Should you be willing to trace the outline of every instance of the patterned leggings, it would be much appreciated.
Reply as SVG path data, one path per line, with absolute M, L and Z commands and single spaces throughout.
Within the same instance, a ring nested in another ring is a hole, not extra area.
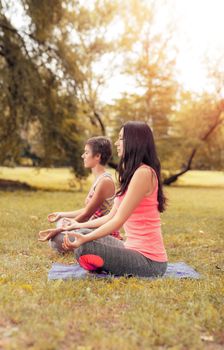
M 167 266 L 167 262 L 158 262 L 150 260 L 137 251 L 125 248 L 124 243 L 121 241 L 111 236 L 107 236 L 84 244 L 78 248 L 74 250 L 75 256 L 80 265 L 84 268 L 91 271 L 105 271 L 114 275 L 121 276 L 128 276 L 151 277 L 161 276 L 165 273 Z M 54 238 L 51 243 L 51 247 L 60 251 L 61 244 L 65 233 L 61 233 Z M 83 234 L 87 234 L 93 230 L 89 229 L 80 229 L 79 232 Z M 69 238 L 72 240 L 73 237 Z

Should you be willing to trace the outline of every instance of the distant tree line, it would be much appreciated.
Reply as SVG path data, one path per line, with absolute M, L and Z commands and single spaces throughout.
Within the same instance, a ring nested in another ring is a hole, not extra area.
M 175 28 L 169 22 L 163 32 L 156 30 L 160 7 L 166 5 L 165 1 L 154 1 L 126 0 L 122 1 L 96 0 L 90 3 L 77 0 L 21 0 L 17 2 L 0 0 L 0 164 L 9 166 L 21 163 L 23 158 L 32 160 L 31 164 L 38 166 L 72 166 L 77 177 L 85 175 L 80 157 L 85 140 L 90 136 L 104 134 L 109 136 L 114 140 L 121 125 L 128 120 L 144 120 L 152 127 L 163 166 L 167 170 L 164 182 L 170 184 L 189 169 L 222 169 L 224 162 L 224 130 L 223 126 L 224 106 L 221 92 L 224 79 L 224 73 L 216 63 L 207 71 L 214 88 L 212 93 L 205 92 L 197 95 L 184 90 L 177 81 L 176 62 L 176 50 L 172 41 L 172 35 Z M 117 74 L 123 74 L 127 79 L 132 78 L 134 88 L 132 94 L 129 89 L 121 96 L 109 104 L 100 97 L 111 78 Z M 18 27 L 14 15 L 16 8 L 20 9 L 23 25 Z M 115 165 L 117 161 L 116 154 L 110 164 Z

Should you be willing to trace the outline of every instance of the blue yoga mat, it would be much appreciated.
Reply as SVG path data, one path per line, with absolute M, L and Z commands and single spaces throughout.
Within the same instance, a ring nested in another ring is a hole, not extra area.
M 64 279 L 62 280 L 71 279 L 97 278 L 120 278 L 106 273 L 91 273 L 87 271 L 77 264 L 68 265 L 57 263 L 53 263 L 52 267 L 48 274 L 48 279 L 51 280 Z M 192 267 L 183 262 L 179 262 L 175 263 L 168 263 L 167 271 L 166 272 L 162 278 L 172 278 L 176 279 L 187 278 L 198 279 L 201 277 L 199 273 L 195 271 Z M 145 278 L 148 279 L 153 279 L 151 278 Z

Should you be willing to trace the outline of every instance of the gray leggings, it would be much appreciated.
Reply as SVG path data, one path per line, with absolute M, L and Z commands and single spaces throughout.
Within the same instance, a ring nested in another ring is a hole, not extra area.
M 111 236 L 107 236 L 84 244 L 78 248 L 74 250 L 75 256 L 80 265 L 89 270 L 104 271 L 119 276 L 128 276 L 151 277 L 162 276 L 165 272 L 167 268 L 167 262 L 158 262 L 150 260 L 137 251 L 125 248 L 124 243 L 121 241 Z M 51 243 L 52 248 L 56 248 L 59 252 L 62 249 L 61 244 L 63 241 L 64 233 L 61 233 L 54 238 Z M 83 234 L 87 234 L 93 230 L 89 229 L 82 229 L 78 231 Z

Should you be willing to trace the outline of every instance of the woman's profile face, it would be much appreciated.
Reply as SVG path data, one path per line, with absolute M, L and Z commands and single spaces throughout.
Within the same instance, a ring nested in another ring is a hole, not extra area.
M 122 128 L 119 133 L 118 139 L 115 143 L 116 148 L 117 146 L 117 151 L 118 157 L 120 157 L 121 158 L 123 154 L 124 149 L 123 146 L 123 136 L 124 132 L 123 128 Z
M 96 166 L 99 162 L 100 160 L 100 156 L 98 155 L 93 156 L 92 148 L 87 144 L 86 143 L 84 150 L 84 154 L 83 152 L 82 156 L 81 156 L 84 162 L 84 167 L 87 168 L 92 168 Z

